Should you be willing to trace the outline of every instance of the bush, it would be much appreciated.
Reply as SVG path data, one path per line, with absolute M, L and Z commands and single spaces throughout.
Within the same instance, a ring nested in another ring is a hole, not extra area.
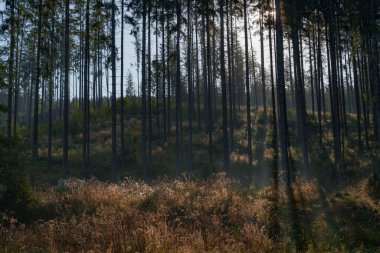
M 74 136 L 81 133 L 82 131 L 83 117 L 83 113 L 79 110 L 75 110 L 70 116 L 69 122 L 70 120 L 69 129 L 69 133 L 73 136 Z
M 257 122 L 258 124 L 262 124 L 265 123 L 266 117 L 263 109 L 259 109 L 257 112 Z
M 126 108 L 127 117 L 135 117 L 140 116 L 141 109 L 141 105 L 136 97 L 132 97 L 130 98 L 126 98 L 125 101 L 125 110 Z
M 0 138 L 0 153 L 2 154 L 0 157 L 0 212 L 8 212 L 12 215 L 15 215 L 20 221 L 27 222 L 31 221 L 35 217 L 38 206 L 37 198 L 34 196 L 26 170 L 26 151 L 25 151 L 21 141 L 13 138 L 9 144 L 8 140 L 2 135 Z
M 380 179 L 377 173 L 376 172 L 372 174 L 371 175 L 368 179 L 366 185 L 368 194 L 372 197 L 378 199 L 380 199 Z

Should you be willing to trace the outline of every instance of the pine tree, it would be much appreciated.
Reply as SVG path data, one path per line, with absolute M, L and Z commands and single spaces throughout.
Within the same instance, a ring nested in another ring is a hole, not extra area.
M 229 165 L 229 153 L 228 144 L 227 113 L 227 95 L 225 71 L 225 56 L 224 33 L 224 0 L 219 0 L 220 10 L 220 66 L 221 76 L 222 98 L 222 103 L 223 125 L 223 142 L 224 154 L 224 158 L 223 162 L 225 171 L 228 171 Z M 249 93 L 248 90 L 247 93 Z
M 68 141 L 69 121 L 69 104 L 70 100 L 69 93 L 69 57 L 70 53 L 69 52 L 70 49 L 69 45 L 70 37 L 69 30 L 70 32 L 70 2 L 69 0 L 65 0 L 65 43 L 64 41 L 65 47 L 65 74 L 64 97 L 64 125 L 63 148 L 63 166 L 65 171 L 69 170 L 68 169 Z
M 38 158 L 38 140 L 39 110 L 38 111 L 39 105 L 39 86 L 41 73 L 41 69 L 40 62 L 41 56 L 42 24 L 42 0 L 39 0 L 38 9 L 38 21 L 37 50 L 36 69 L 37 67 L 36 74 L 36 80 L 34 92 L 34 111 L 33 132 L 33 138 L 32 155 L 35 160 Z
M 252 149 L 252 140 L 251 121 L 251 117 L 250 92 L 249 71 L 248 38 L 247 9 L 247 0 L 244 0 L 244 27 L 245 49 L 245 73 L 246 95 L 246 101 L 247 121 L 248 147 L 247 152 L 248 150 L 248 167 L 250 176 L 252 176 L 253 168 L 252 169 L 253 164 Z

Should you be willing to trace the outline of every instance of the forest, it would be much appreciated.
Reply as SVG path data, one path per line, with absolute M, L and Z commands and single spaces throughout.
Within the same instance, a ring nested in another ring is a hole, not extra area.
M 2 0 L 0 8 L 0 253 L 23 252 L 261 252 L 380 252 L 380 0 L 21 0 Z

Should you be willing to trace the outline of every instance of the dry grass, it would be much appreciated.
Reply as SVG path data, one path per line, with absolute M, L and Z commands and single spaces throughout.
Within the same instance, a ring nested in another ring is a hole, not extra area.
M 277 193 L 269 187 L 259 191 L 242 186 L 226 178 L 224 174 L 218 174 L 207 180 L 199 181 L 188 179 L 162 182 L 150 185 L 129 179 L 120 184 L 108 184 L 94 180 L 84 181 L 77 179 L 71 179 L 60 182 L 59 186 L 38 193 L 41 200 L 45 205 L 53 206 L 55 211 L 55 219 L 39 221 L 29 226 L 19 224 L 16 220 L 4 215 L 0 219 L 0 252 L 294 252 L 290 221 L 286 216 L 289 211 L 285 189 L 281 185 Z M 355 212 L 355 208 L 349 209 L 345 200 L 327 199 L 329 207 L 323 205 L 316 181 L 299 180 L 298 184 L 293 184 L 293 192 L 303 229 L 311 231 L 309 235 L 305 232 L 305 243 L 309 252 L 344 252 L 350 247 L 358 252 L 365 252 L 366 248 L 358 243 L 351 245 L 348 240 L 356 241 L 360 239 L 354 224 L 341 224 L 340 232 L 334 235 L 334 231 L 331 226 L 331 220 L 339 219 L 343 212 L 348 210 Z M 345 195 L 350 196 L 351 206 L 365 206 L 378 218 L 379 204 L 368 195 L 365 181 L 346 190 Z M 279 224 L 278 234 L 272 235 L 276 217 Z M 345 236 L 339 238 L 339 233 L 345 233 L 353 237 L 344 241 Z M 377 234 L 366 230 L 366 236 L 370 237 Z M 276 205 L 280 208 L 280 213 L 274 214 Z M 376 237 L 371 240 L 378 244 Z
M 249 202 L 246 196 L 239 195 L 235 183 L 227 179 L 223 175 L 219 175 L 207 181 L 182 181 L 164 182 L 149 186 L 140 182 L 128 180 L 119 185 L 102 183 L 94 180 L 86 181 L 75 179 L 66 180 L 58 187 L 41 195 L 43 201 L 54 205 L 57 213 L 57 218 L 53 220 L 36 222 L 33 226 L 27 228 L 16 221 L 4 216 L 0 224 L 0 242 L 5 246 L 0 252 L 206 252 L 251 252 L 252 250 L 266 252 L 274 250 L 274 244 L 268 237 L 264 226 L 259 226 L 255 212 L 251 212 L 255 203 L 251 197 Z

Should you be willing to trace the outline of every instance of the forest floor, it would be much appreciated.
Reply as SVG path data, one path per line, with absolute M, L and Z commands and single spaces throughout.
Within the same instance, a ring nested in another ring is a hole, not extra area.
M 179 179 L 173 179 L 175 172 L 175 152 L 174 123 L 169 139 L 164 143 L 155 128 L 152 140 L 152 157 L 148 172 L 150 180 L 145 183 L 141 181 L 139 121 L 134 118 L 126 119 L 126 168 L 118 168 L 118 184 L 109 183 L 111 172 L 111 139 L 110 120 L 106 111 L 93 116 L 91 127 L 90 154 L 90 169 L 83 169 L 81 158 L 81 143 L 80 117 L 74 113 L 71 119 L 70 154 L 70 171 L 65 174 L 61 168 L 61 139 L 54 137 L 52 166 L 48 168 L 46 161 L 46 135 L 41 140 L 40 161 L 27 164 L 33 188 L 27 203 L 23 203 L 24 210 L 2 213 L 0 220 L 0 252 L 296 252 L 380 252 L 380 148 L 370 140 L 370 148 L 359 149 L 356 144 L 355 122 L 353 116 L 348 118 L 348 133 L 345 144 L 345 168 L 339 181 L 333 163 L 332 138 L 329 121 L 323 123 L 323 145 L 318 145 L 318 126 L 310 113 L 308 131 L 310 162 L 309 168 L 303 168 L 296 143 L 296 125 L 291 111 L 289 116 L 290 148 L 293 185 L 291 192 L 287 191 L 283 181 L 283 172 L 279 173 L 279 185 L 275 184 L 272 177 L 275 168 L 274 153 L 271 146 L 273 134 L 269 122 L 261 110 L 253 112 L 253 153 L 254 163 L 253 180 L 249 182 L 244 121 L 245 110 L 241 109 L 234 134 L 234 146 L 230 158 L 231 164 L 228 178 L 222 169 L 223 165 L 222 131 L 220 123 L 215 123 L 213 161 L 209 160 L 207 135 L 195 127 L 193 139 L 193 165 L 190 171 L 188 156 L 188 125 L 184 121 L 183 174 Z M 56 125 L 55 133 L 58 137 L 62 131 Z

